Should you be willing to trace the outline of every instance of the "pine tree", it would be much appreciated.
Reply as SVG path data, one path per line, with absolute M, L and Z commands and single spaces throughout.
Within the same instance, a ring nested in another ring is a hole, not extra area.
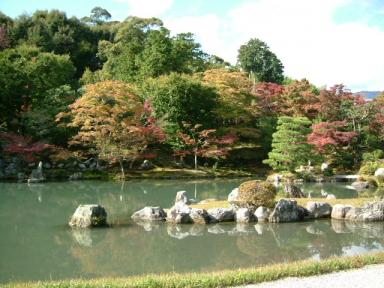
M 277 131 L 273 134 L 272 151 L 268 153 L 269 158 L 263 161 L 275 170 L 285 170 L 292 171 L 300 165 L 305 165 L 308 161 L 313 159 L 314 156 L 313 151 L 313 146 L 307 143 L 307 136 L 311 131 L 311 121 L 305 117 L 293 117 L 283 116 L 278 118 L 277 127 Z

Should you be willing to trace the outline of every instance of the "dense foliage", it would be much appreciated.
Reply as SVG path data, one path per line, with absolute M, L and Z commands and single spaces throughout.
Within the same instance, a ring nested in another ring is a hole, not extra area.
M 220 165 L 241 167 L 267 164 L 274 170 L 295 172 L 301 166 L 311 164 L 320 166 L 322 161 L 337 169 L 358 169 L 363 163 L 363 170 L 372 175 L 374 168 L 382 165 L 384 141 L 384 93 L 371 103 L 340 85 L 319 89 L 305 79 L 299 80 L 287 78 L 283 73 L 283 64 L 264 42 L 255 38 L 239 47 L 238 66 L 233 66 L 218 56 L 205 53 L 190 32 L 173 35 L 160 19 L 130 16 L 122 22 L 111 21 L 112 15 L 103 7 L 95 7 L 83 18 L 68 17 L 61 11 L 37 11 L 31 15 L 22 15 L 13 19 L 0 12 L 0 163 L 16 158 L 27 162 L 44 154 L 60 153 L 102 159 L 110 164 L 119 163 L 123 171 L 127 162 L 134 169 L 136 159 L 153 159 L 159 166 L 190 167 L 216 166 L 220 159 Z

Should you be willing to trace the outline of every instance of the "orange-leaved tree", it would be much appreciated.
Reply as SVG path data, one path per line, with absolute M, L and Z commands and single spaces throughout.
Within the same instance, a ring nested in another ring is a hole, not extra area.
M 78 128 L 78 132 L 70 141 L 69 145 L 83 145 L 92 149 L 102 159 L 112 162 L 119 162 L 123 180 L 125 176 L 124 167 L 124 161 L 127 160 L 131 162 L 131 167 L 136 159 L 140 157 L 147 151 L 148 145 L 157 142 L 163 141 L 165 137 L 155 118 L 151 117 L 151 111 L 149 103 L 143 104 L 138 96 L 135 94 L 131 85 L 117 81 L 105 81 L 85 86 L 85 92 L 82 96 L 69 106 L 69 112 L 61 113 L 57 116 L 57 121 L 62 121 L 64 117 L 70 118 L 66 126 Z

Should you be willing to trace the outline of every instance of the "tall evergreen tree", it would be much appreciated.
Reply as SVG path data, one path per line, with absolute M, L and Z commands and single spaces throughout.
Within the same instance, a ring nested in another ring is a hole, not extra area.
M 307 143 L 307 136 L 311 131 L 311 121 L 305 117 L 293 117 L 283 116 L 278 118 L 277 127 L 277 131 L 273 134 L 272 151 L 268 153 L 268 159 L 263 161 L 275 170 L 285 170 L 292 171 L 300 165 L 303 165 L 314 158 L 313 146 Z

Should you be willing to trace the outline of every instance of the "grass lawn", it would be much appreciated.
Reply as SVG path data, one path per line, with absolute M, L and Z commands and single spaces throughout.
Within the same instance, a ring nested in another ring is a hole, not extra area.
M 278 280 L 287 277 L 303 277 L 324 274 L 339 271 L 362 267 L 366 265 L 384 263 L 384 252 L 375 252 L 377 253 L 346 257 L 335 257 L 320 261 L 312 260 L 308 260 L 282 264 L 278 264 L 255 268 L 251 268 L 221 271 L 209 273 L 171 274 L 155 275 L 121 278 L 110 278 L 83 280 L 70 280 L 43 282 L 15 283 L 0 286 L 1 287 L 31 288 L 40 287 L 55 287 L 59 288 L 70 287 L 124 287 L 128 288 L 133 287 L 151 288 L 160 287 L 178 288 L 185 287 L 197 287 L 201 288 L 208 287 L 223 287 L 234 286 Z
M 372 197 L 369 197 L 365 198 L 356 198 L 340 199 L 336 199 L 314 198 L 290 198 L 297 201 L 298 205 L 304 206 L 305 207 L 307 203 L 308 202 L 312 201 L 321 202 L 326 202 L 333 206 L 333 205 L 338 204 L 344 204 L 351 205 L 357 207 L 362 207 L 365 203 L 377 200 L 376 198 Z M 201 204 L 197 204 L 191 205 L 191 207 L 198 208 L 206 209 L 217 208 L 224 208 L 229 207 L 229 203 L 225 200 L 221 200 L 223 201 L 212 201 L 207 203 Z

